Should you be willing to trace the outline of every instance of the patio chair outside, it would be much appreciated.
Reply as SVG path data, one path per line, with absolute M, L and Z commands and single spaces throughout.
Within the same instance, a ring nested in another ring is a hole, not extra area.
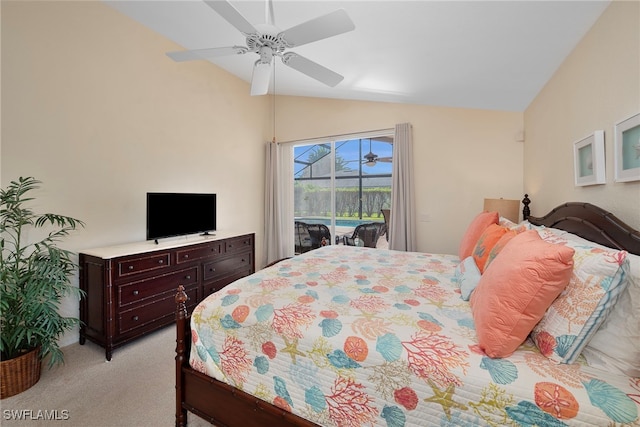
M 318 248 L 322 246 L 331 244 L 331 236 L 329 228 L 325 225 L 321 224 L 311 224 L 299 221 L 295 221 L 295 253 L 298 254 L 310 251 L 310 250 Z
M 374 222 L 376 223 L 369 223 L 361 224 L 356 227 L 352 236 L 351 237 L 345 236 L 343 241 L 345 245 L 356 246 L 355 238 L 358 238 L 362 243 L 360 246 L 375 248 L 377 244 L 377 239 L 381 236 L 385 223 Z
M 387 241 L 389 241 L 390 219 L 390 209 L 381 209 L 381 210 L 384 220 L 385 227 L 384 232 Z

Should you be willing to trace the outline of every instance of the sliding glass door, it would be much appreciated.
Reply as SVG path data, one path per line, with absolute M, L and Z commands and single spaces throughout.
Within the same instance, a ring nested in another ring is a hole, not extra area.
M 344 236 L 351 236 L 356 226 L 364 223 L 385 222 L 380 209 L 390 208 L 391 189 L 392 136 L 383 135 L 364 138 L 354 138 L 338 140 L 316 141 L 312 143 L 302 143 L 294 145 L 294 209 L 295 221 L 313 224 L 324 224 L 331 230 L 331 244 L 342 244 Z

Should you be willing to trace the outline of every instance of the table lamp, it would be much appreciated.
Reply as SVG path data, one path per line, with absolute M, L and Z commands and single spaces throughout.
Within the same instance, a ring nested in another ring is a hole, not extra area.
M 520 202 L 519 200 L 509 199 L 505 199 L 502 198 L 498 199 L 484 199 L 484 211 L 488 211 L 490 212 L 497 211 L 499 215 L 510 220 L 515 223 L 518 223 L 520 214 L 519 212 Z

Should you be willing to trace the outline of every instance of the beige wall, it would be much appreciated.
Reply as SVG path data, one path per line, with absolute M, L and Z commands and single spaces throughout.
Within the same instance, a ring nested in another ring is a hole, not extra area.
M 2 185 L 20 176 L 34 176 L 44 182 L 38 198 L 38 209 L 74 216 L 86 222 L 86 228 L 64 243 L 67 248 L 76 251 L 93 247 L 145 240 L 145 195 L 147 191 L 178 191 L 217 192 L 219 228 L 257 232 L 258 253 L 262 248 L 263 174 L 263 143 L 268 122 L 264 115 L 268 99 L 248 96 L 249 87 L 246 83 L 207 63 L 176 64 L 164 54 L 179 47 L 99 2 L 24 2 L 2 1 Z M 64 313 L 78 314 L 77 302 L 66 301 Z M 70 334 L 62 342 L 77 342 L 77 334 Z
M 396 123 L 409 122 L 413 124 L 414 150 L 414 170 L 416 185 L 417 246 L 419 251 L 447 253 L 457 253 L 458 243 L 471 219 L 482 210 L 484 197 L 522 199 L 522 159 L 523 143 L 518 141 L 523 129 L 521 113 L 366 102 L 347 102 L 327 99 L 279 97 L 276 104 L 278 123 L 278 140 L 286 141 L 359 132 L 394 127 Z
M 259 185 L 263 172 L 262 150 L 267 119 L 262 119 L 267 99 L 245 96 L 249 88 L 246 83 L 207 63 L 176 64 L 165 56 L 165 52 L 179 47 L 99 2 L 3 2 L 2 28 L 3 32 L 3 115 L 2 184 L 21 175 L 34 175 L 45 183 L 40 203 L 48 209 L 75 216 L 85 221 L 88 226 L 69 243 L 76 249 L 145 240 L 145 195 L 147 191 L 209 191 L 219 193 L 219 223 L 224 229 L 261 230 L 262 189 Z
M 614 183 L 614 124 L 640 111 L 640 1 L 614 1 L 558 70 L 525 112 L 524 184 L 532 199 L 532 215 L 542 215 L 564 201 L 586 201 L 602 206 L 635 228 L 640 228 L 640 182 Z M 584 187 L 574 187 L 573 152 L 573 143 L 589 135 L 596 130 L 605 130 L 606 184 Z

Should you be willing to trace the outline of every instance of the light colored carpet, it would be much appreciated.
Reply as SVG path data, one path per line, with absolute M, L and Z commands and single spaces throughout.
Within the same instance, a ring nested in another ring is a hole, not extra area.
M 104 349 L 88 341 L 85 345 L 74 344 L 64 348 L 65 364 L 49 370 L 45 363 L 40 381 L 30 389 L 20 394 L 0 401 L 1 412 L 0 425 L 5 426 L 21 426 L 110 427 L 114 426 L 141 427 L 145 426 L 156 427 L 175 425 L 175 326 L 169 326 L 148 336 L 116 349 L 110 362 L 106 362 Z M 198 427 L 210 426 L 210 424 L 190 413 L 188 419 L 189 426 Z M 47 420 L 43 417 L 55 417 L 57 413 L 58 420 Z M 18 414 L 23 416 L 22 420 L 15 419 Z

